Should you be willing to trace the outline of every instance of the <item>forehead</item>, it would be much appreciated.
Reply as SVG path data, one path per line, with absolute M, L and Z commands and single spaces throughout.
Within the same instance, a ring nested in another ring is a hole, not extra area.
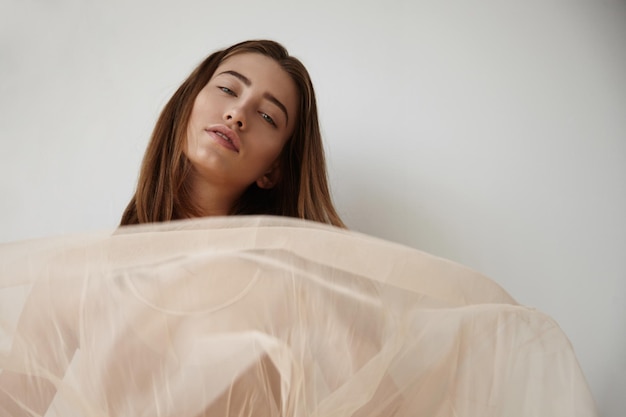
M 280 65 L 277 61 L 267 56 L 257 53 L 242 53 L 231 56 L 220 63 L 215 72 L 213 77 L 217 77 L 225 71 L 235 71 L 243 75 L 251 81 L 251 85 L 260 88 L 274 88 L 280 90 L 285 90 L 285 93 L 296 93 L 296 87 L 291 77 Z
M 239 53 L 229 57 L 220 63 L 214 75 L 215 76 L 226 70 L 239 69 L 248 72 L 244 75 L 252 80 L 266 78 L 273 78 L 270 76 L 275 74 L 276 78 L 290 79 L 290 77 L 284 70 L 277 61 L 269 57 L 259 53 L 247 53 Z

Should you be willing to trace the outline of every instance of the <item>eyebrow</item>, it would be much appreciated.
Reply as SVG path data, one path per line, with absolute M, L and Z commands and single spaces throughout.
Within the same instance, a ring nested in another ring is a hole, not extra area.
M 273 103 L 285 114 L 287 124 L 289 119 L 287 110 L 285 106 L 274 96 L 267 92 L 263 94 L 264 98 Z M 242 82 L 248 87 L 252 85 L 251 80 L 242 74 L 236 71 L 232 70 L 227 70 L 217 75 L 221 75 L 225 74 L 230 75 L 238 79 Z

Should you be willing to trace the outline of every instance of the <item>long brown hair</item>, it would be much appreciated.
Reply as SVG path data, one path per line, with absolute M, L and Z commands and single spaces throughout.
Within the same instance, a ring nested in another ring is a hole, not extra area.
M 261 189 L 255 184 L 250 185 L 232 208 L 230 214 L 263 214 L 295 217 L 345 227 L 334 207 L 329 190 L 324 152 L 318 119 L 314 89 L 308 71 L 299 60 L 289 55 L 283 46 L 273 41 L 265 40 L 254 40 L 239 43 L 210 55 L 191 73 L 167 103 L 157 121 L 143 160 L 136 191 L 123 214 L 120 225 L 166 221 L 199 216 L 199 212 L 192 202 L 186 179 L 190 170 L 190 164 L 183 152 L 186 139 L 187 126 L 196 96 L 209 81 L 217 68 L 226 59 L 239 53 L 259 53 L 274 59 L 294 79 L 299 95 L 298 118 L 293 135 L 286 143 L 279 158 L 281 177 L 279 183 L 270 190 Z

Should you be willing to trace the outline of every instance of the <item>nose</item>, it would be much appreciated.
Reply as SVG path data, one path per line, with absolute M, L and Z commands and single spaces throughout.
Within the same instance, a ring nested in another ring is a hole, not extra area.
M 228 125 L 233 129 L 236 125 L 239 130 L 245 129 L 245 118 L 244 111 L 239 108 L 235 107 L 230 109 L 224 114 L 224 118 Z

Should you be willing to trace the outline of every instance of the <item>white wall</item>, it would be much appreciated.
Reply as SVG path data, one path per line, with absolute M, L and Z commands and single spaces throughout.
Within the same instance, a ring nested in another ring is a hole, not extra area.
M 603 416 L 619 416 L 626 407 L 626 88 L 626 3 L 615 1 L 532 0 L 523 2 L 461 1 L 356 0 L 339 4 L 334 0 L 315 0 L 302 5 L 288 0 L 262 2 L 158 1 L 0 0 L 0 241 L 114 227 L 133 189 L 140 160 L 153 124 L 162 106 L 190 70 L 209 52 L 247 38 L 270 37 L 282 42 L 309 67 L 316 85 L 334 192 L 339 209 L 351 228 L 400 242 L 464 263 L 494 278 L 522 303 L 538 307 L 555 318 L 572 341 Z

